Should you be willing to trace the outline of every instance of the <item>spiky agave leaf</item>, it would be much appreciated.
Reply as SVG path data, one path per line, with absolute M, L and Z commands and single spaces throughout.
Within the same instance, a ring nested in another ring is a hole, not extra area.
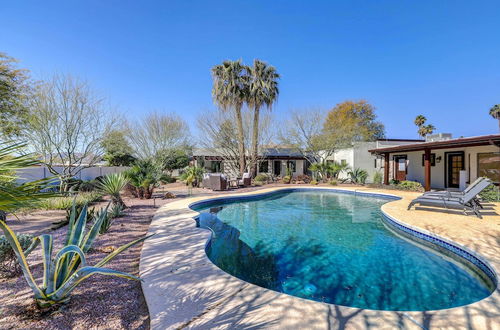
M 117 255 L 132 246 L 153 236 L 155 235 L 153 234 L 141 238 L 133 241 L 124 245 L 123 245 L 111 253 L 109 254 L 103 259 L 94 266 L 96 267 L 101 267 L 103 266 L 111 260 Z
M 114 276 L 130 279 L 137 280 L 142 280 L 135 276 L 128 273 L 123 272 L 110 269 L 92 266 L 86 266 L 79 269 L 60 287 L 46 298 L 54 301 L 58 301 L 65 300 L 68 295 L 85 279 L 94 274 L 98 274 Z
M 46 296 L 42 289 L 37 285 L 31 272 L 24 253 L 15 234 L 6 224 L 6 223 L 0 220 L 0 229 L 2 229 L 7 240 L 10 244 L 13 250 L 16 255 L 24 276 L 28 284 L 34 293 L 36 299 L 45 299 Z

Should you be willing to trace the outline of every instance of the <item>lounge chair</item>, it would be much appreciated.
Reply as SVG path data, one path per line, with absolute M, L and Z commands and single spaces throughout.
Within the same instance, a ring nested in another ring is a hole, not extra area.
M 460 198 L 462 197 L 477 185 L 483 182 L 482 184 L 486 184 L 483 181 L 487 179 L 483 177 L 479 177 L 473 182 L 463 191 L 459 192 L 460 191 L 435 191 L 425 192 L 424 195 L 427 196 L 442 196 L 450 198 Z M 473 200 L 473 202 L 477 204 L 480 208 L 483 208 L 478 197 L 476 196 Z M 485 186 L 488 187 L 489 183 Z
M 413 200 L 411 202 L 408 207 L 409 211 L 413 205 L 418 204 L 423 206 L 427 206 L 442 207 L 448 209 L 459 209 L 463 210 L 465 215 L 467 210 L 473 212 L 478 218 L 482 218 L 480 213 L 478 204 L 474 201 L 477 197 L 478 194 L 491 184 L 491 180 L 486 179 L 476 184 L 470 189 L 462 196 L 458 197 L 450 197 L 443 195 L 426 195 L 424 194 Z
M 238 180 L 238 185 L 241 186 L 246 187 L 251 185 L 251 178 L 250 173 L 244 173 L 242 179 Z
M 224 174 L 223 174 L 217 173 L 219 174 L 210 174 L 209 183 L 210 181 L 210 189 L 215 190 L 226 190 L 228 186 L 228 183 L 226 178 Z

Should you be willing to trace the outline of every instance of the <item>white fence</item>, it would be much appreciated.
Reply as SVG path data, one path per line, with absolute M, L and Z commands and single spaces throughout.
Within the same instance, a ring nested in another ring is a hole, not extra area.
M 131 167 L 116 167 L 100 166 L 98 167 L 91 167 L 82 169 L 74 178 L 87 181 L 95 178 L 99 176 L 104 176 L 110 174 L 122 172 L 129 169 Z M 38 180 L 53 176 L 45 166 L 39 166 L 27 168 L 17 171 L 18 178 L 17 182 L 22 183 L 31 181 Z M 62 172 L 63 167 L 56 167 L 54 168 L 58 173 Z

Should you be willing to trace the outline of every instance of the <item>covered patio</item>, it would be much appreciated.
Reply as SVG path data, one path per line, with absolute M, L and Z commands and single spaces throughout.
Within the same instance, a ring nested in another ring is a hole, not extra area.
M 481 136 L 411 144 L 384 148 L 372 149 L 368 151 L 383 156 L 384 162 L 384 184 L 388 185 L 391 179 L 401 181 L 406 180 L 417 181 L 423 184 L 426 191 L 433 189 L 463 189 L 465 184 L 469 184 L 481 175 L 487 177 L 497 184 L 500 182 L 500 134 Z

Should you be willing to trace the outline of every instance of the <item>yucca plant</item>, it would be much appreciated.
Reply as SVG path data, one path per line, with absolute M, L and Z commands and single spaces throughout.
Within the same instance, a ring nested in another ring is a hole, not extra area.
M 149 236 L 133 241 L 120 247 L 93 266 L 87 265 L 85 254 L 91 247 L 103 223 L 107 209 L 96 220 L 87 233 L 86 229 L 87 207 L 85 206 L 77 218 L 76 207 L 73 206 L 64 247 L 53 257 L 53 240 L 52 235 L 42 235 L 35 238 L 33 243 L 26 252 L 23 251 L 14 233 L 4 222 L 0 220 L 0 226 L 13 249 L 21 266 L 22 271 L 27 282 L 34 294 L 35 299 L 39 307 L 47 307 L 66 302 L 70 299 L 71 292 L 84 280 L 94 274 L 99 274 L 122 277 L 128 279 L 141 280 L 134 275 L 102 267 L 120 253 L 132 246 L 148 238 Z M 42 285 L 38 284 L 29 268 L 26 257 L 39 243 L 42 247 L 43 274 Z
M 367 171 L 359 168 L 356 168 L 348 172 L 349 177 L 350 177 L 352 183 L 359 184 L 365 184 L 366 181 L 368 177 L 368 175 Z
M 121 173 L 117 173 L 113 174 L 110 174 L 102 178 L 98 186 L 99 190 L 103 193 L 110 195 L 114 204 L 117 205 L 124 206 L 124 203 L 121 197 L 120 193 L 125 187 L 128 184 L 129 180 L 125 174 Z

